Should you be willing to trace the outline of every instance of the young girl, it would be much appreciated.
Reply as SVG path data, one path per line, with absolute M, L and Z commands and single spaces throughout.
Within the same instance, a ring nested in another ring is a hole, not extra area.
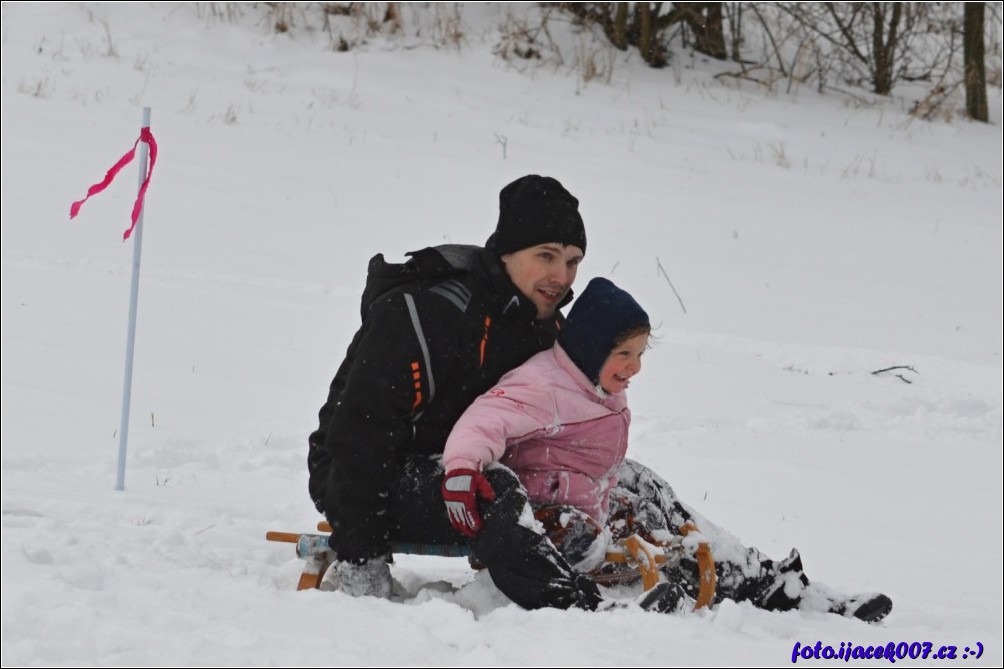
M 547 535 L 577 572 L 593 572 L 601 563 L 611 540 L 636 532 L 646 538 L 679 533 L 682 524 L 693 520 L 711 543 L 717 574 L 716 600 L 727 598 L 770 610 L 799 609 L 834 613 L 873 622 L 883 619 L 893 607 L 890 599 L 879 593 L 845 596 L 806 578 L 797 550 L 781 561 L 772 561 L 679 502 L 669 484 L 642 465 L 625 458 L 630 417 L 625 390 L 638 372 L 652 332 L 647 314 L 630 295 L 605 278 L 595 278 L 577 298 L 553 346 L 502 377 L 495 387 L 475 400 L 458 421 L 446 443 L 443 460 L 446 473 L 442 491 L 452 525 L 466 536 L 475 536 L 482 527 L 475 497 L 495 498 L 481 471 L 502 465 L 512 470 L 526 489 L 537 519 L 543 522 Z M 690 595 L 696 594 L 696 562 L 685 564 L 673 575 Z M 654 607 L 664 612 L 678 609 L 683 596 L 673 581 L 673 593 L 664 589 Z
M 610 495 L 618 481 L 617 472 L 627 452 L 630 415 L 625 391 L 633 377 L 640 372 L 651 331 L 648 315 L 631 296 L 605 278 L 594 278 L 576 300 L 558 336 L 558 343 L 502 377 L 493 389 L 476 400 L 460 418 L 447 441 L 443 459 L 447 475 L 458 470 L 477 472 L 496 460 L 515 472 L 560 551 L 578 571 L 589 571 L 603 560 L 609 536 L 605 531 L 610 505 Z

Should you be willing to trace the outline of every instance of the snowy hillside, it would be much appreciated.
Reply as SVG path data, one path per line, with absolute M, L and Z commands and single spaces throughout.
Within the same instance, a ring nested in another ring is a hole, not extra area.
M 2 661 L 7 665 L 603 665 L 790 665 L 794 645 L 917 643 L 985 649 L 976 664 L 994 666 L 1004 661 L 1002 626 L 1002 145 L 1000 96 L 991 98 L 992 124 L 913 120 L 902 97 L 867 106 L 805 90 L 773 95 L 712 74 L 722 67 L 684 53 L 662 71 L 618 51 L 609 81 L 587 81 L 571 67 L 516 67 L 493 54 L 499 16 L 519 9 L 490 4 L 466 7 L 460 47 L 377 39 L 342 54 L 316 33 L 275 34 L 247 12 L 233 20 L 192 4 L 2 4 Z M 822 613 L 768 613 L 734 602 L 690 616 L 520 610 L 459 559 L 399 556 L 392 573 L 412 595 L 395 602 L 294 589 L 300 566 L 291 546 L 263 541 L 265 530 L 308 531 L 319 519 L 306 493 L 306 438 L 358 320 L 358 299 L 370 255 L 401 259 L 406 251 L 445 241 L 481 244 L 495 226 L 499 188 L 527 172 L 555 176 L 580 200 L 590 244 L 575 287 L 605 275 L 633 293 L 658 325 L 658 342 L 631 388 L 632 456 L 656 469 L 703 515 L 774 557 L 799 547 L 808 577 L 847 592 L 881 590 L 895 601 L 891 617 L 876 627 Z M 161 151 L 147 198 L 126 489 L 114 488 L 133 242 L 121 242 L 136 191 L 135 163 L 69 223 L 68 210 L 137 139 L 144 105 Z

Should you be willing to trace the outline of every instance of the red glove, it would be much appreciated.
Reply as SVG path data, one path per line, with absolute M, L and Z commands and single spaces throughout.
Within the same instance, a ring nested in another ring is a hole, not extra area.
M 457 469 L 446 473 L 442 485 L 442 495 L 446 505 L 450 522 L 459 532 L 469 537 L 475 537 L 482 527 L 482 521 L 477 509 L 478 498 L 493 502 L 496 496 L 494 491 L 489 483 L 480 472 L 468 469 Z

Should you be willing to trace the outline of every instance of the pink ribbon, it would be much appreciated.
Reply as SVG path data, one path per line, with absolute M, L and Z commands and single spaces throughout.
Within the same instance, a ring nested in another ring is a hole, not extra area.
M 143 206 L 144 198 L 150 182 L 157 156 L 157 144 L 149 127 L 144 127 L 131 150 L 124 155 L 110 168 L 101 182 L 90 186 L 84 199 L 71 203 L 70 214 L 71 221 L 77 215 L 81 207 L 91 196 L 101 192 L 110 185 L 121 169 L 134 159 L 137 146 L 142 141 L 147 143 L 149 147 L 149 163 L 146 176 L 140 188 L 131 216 L 131 226 L 123 233 L 123 240 L 129 239 L 137 223 L 138 218 Z

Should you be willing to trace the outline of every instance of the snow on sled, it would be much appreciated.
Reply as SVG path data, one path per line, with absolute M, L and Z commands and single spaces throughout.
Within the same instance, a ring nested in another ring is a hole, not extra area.
M 691 522 L 681 527 L 681 534 L 666 541 L 659 541 L 633 534 L 615 542 L 606 554 L 603 563 L 588 574 L 593 580 L 602 585 L 641 582 L 645 591 L 649 591 L 667 577 L 666 572 L 679 565 L 682 558 L 691 554 L 682 539 L 697 529 Z M 268 541 L 296 544 L 296 554 L 305 564 L 297 586 L 297 591 L 317 588 L 326 569 L 333 557 L 328 541 L 328 534 L 269 531 L 265 534 Z M 709 544 L 701 540 L 693 551 L 698 567 L 698 588 L 694 609 L 706 607 L 714 600 L 717 581 L 713 556 Z M 475 569 L 483 568 L 472 556 L 467 546 L 458 544 L 447 545 L 392 542 L 391 553 L 448 557 L 466 557 Z M 320 521 L 317 526 L 318 532 L 330 533 L 331 529 L 327 522 Z

